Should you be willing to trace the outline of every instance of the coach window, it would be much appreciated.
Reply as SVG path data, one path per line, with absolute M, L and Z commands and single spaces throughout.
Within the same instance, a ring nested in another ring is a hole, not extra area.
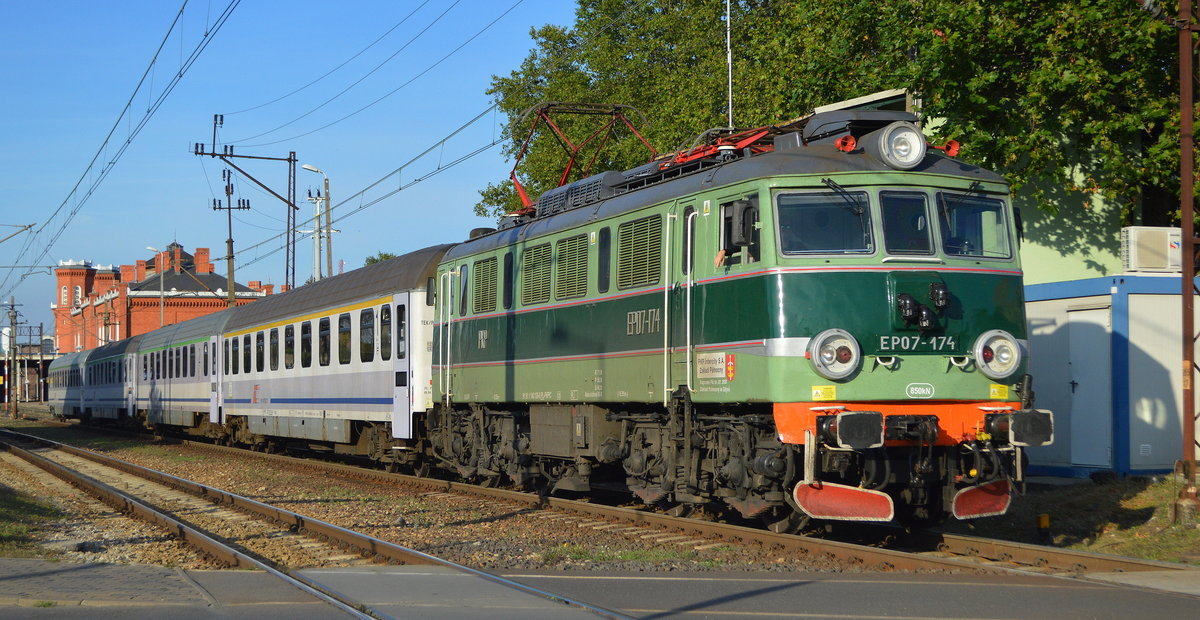
M 188 347 L 189 354 L 188 352 L 189 361 L 188 359 L 189 376 L 195 377 L 197 373 L 196 368 L 198 360 L 197 353 L 197 344 L 193 344 Z
M 175 350 L 168 348 L 163 352 L 164 356 L 164 361 L 163 378 L 167 379 L 171 379 L 175 377 Z
M 360 361 L 365 363 L 374 361 L 374 308 L 367 308 L 360 311 L 359 329 L 360 351 Z
M 272 328 L 269 333 L 269 354 L 270 370 L 274 371 L 278 370 L 279 362 L 279 337 L 278 328 Z
M 312 357 L 312 327 L 310 321 L 304 321 L 301 325 L 301 338 L 300 342 L 301 350 L 301 367 L 306 368 L 311 367 Z
M 349 364 L 351 360 L 351 350 L 352 334 L 351 315 L 348 313 L 341 313 L 338 318 L 338 352 L 339 364 Z
M 514 253 L 510 251 L 505 253 L 504 258 L 503 271 L 503 284 L 504 288 L 503 295 L 503 306 L 506 311 L 512 309 L 514 298 Z
M 405 359 L 406 355 L 406 306 L 399 303 L 396 307 L 396 321 L 397 325 L 396 338 L 396 359 Z
M 148 367 L 148 359 L 146 355 L 141 355 L 141 364 L 142 368 L 141 379 L 144 380 L 149 380 Z
M 295 330 L 294 325 L 286 325 L 284 331 L 284 366 L 287 371 L 294 367 L 295 355 Z
M 240 345 L 240 338 L 236 336 L 232 338 L 232 355 L 230 356 L 231 362 L 231 374 L 235 375 L 239 373 Z
M 255 334 L 255 372 L 263 372 L 265 365 L 265 340 L 264 333 L 260 331 Z
M 209 343 L 205 342 L 202 347 L 203 353 L 202 361 L 203 361 L 202 371 L 203 376 L 208 376 L 209 358 Z
M 385 361 L 391 359 L 391 345 L 392 341 L 391 336 L 391 308 L 390 304 L 383 304 L 380 309 L 380 318 L 379 322 L 380 338 L 380 358 Z
M 252 372 L 252 341 L 250 333 L 243 336 L 243 372 L 248 374 Z
M 597 289 L 599 293 L 605 293 L 609 290 L 610 284 L 611 256 L 611 232 L 609 227 L 602 227 L 598 233 L 597 280 Z
M 231 352 L 230 345 L 230 339 L 224 339 L 224 350 L 222 371 L 225 376 L 231 374 L 230 367 Z
M 319 320 L 317 340 L 318 338 L 318 362 L 320 366 L 328 366 L 330 362 L 330 337 L 331 323 L 330 318 L 323 318 Z
M 163 377 L 163 355 L 164 351 L 161 350 L 154 353 L 154 378 L 160 381 Z

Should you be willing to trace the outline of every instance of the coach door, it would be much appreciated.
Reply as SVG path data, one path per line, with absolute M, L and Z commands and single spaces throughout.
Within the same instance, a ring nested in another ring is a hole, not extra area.
M 209 412 L 209 422 L 215 424 L 221 424 L 222 390 L 222 382 L 218 370 L 223 367 L 220 362 L 220 336 L 214 336 L 209 339 L 205 353 L 202 360 L 205 365 L 204 374 L 209 382 L 210 395 Z
M 124 358 L 124 373 L 122 377 L 122 381 L 125 391 L 125 407 L 128 416 L 133 417 L 136 413 L 137 382 L 138 374 L 137 355 L 136 354 L 127 354 Z
M 388 312 L 391 316 L 381 316 L 381 336 L 386 335 L 391 338 L 393 366 L 393 413 L 392 426 L 393 436 L 399 438 L 412 438 L 412 418 L 413 406 L 409 351 L 408 344 L 411 340 L 409 332 L 409 320 L 410 296 L 407 292 L 394 296 L 395 303 L 391 309 L 386 304 L 381 312 Z

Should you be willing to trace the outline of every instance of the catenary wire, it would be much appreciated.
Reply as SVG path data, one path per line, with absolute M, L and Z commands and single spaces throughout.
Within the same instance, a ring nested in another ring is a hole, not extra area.
M 32 262 L 40 264 L 45 258 L 66 229 L 115 166 L 127 149 L 213 39 L 239 4 L 241 0 L 231 0 L 210 28 L 206 29 L 199 42 L 157 97 L 150 102 L 146 111 L 136 125 L 131 125 L 127 136 L 110 158 L 107 151 L 110 142 L 124 119 L 132 124 L 131 112 L 134 100 L 149 76 L 153 75 L 158 58 L 179 22 L 187 5 L 185 0 L 178 11 L 167 32 L 125 106 L 94 156 L 70 192 L 41 227 L 29 238 L 19 254 L 16 263 L 21 263 L 53 221 L 75 197 L 76 202 L 59 226 L 44 243 L 41 250 Z M 6 296 L 27 277 L 33 275 L 34 271 L 27 271 L 20 276 L 16 283 L 9 284 L 14 271 L 10 270 L 0 282 L 0 287 L 7 287 L 0 296 Z M 89 177 L 89 173 L 95 175 L 82 196 L 79 191 Z M 102 154 L 105 162 L 98 172 L 94 171 Z
M 422 8 L 428 4 L 430 0 L 425 0 L 408 14 L 369 44 L 327 72 L 304 85 L 274 99 L 245 109 L 226 113 L 228 115 L 236 115 L 255 110 L 276 103 L 301 92 L 323 80 L 339 70 L 369 50 L 406 22 Z M 377 67 L 370 72 L 372 73 L 380 67 Z

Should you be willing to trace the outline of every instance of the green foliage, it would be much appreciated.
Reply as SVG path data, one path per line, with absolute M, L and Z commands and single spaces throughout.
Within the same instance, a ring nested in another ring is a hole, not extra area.
M 891 88 L 908 88 L 920 102 L 925 118 L 945 120 L 928 126 L 935 143 L 954 138 L 963 144 L 962 159 L 1002 172 L 1018 188 L 1026 185 L 1042 209 L 1052 210 L 1063 197 L 1099 195 L 1122 202 L 1132 213 L 1143 196 L 1156 196 L 1166 205 L 1178 184 L 1178 135 L 1176 38 L 1173 29 L 1130 4 L 1096 0 L 1064 0 L 1050 4 L 1033 0 L 741 0 L 733 4 L 734 120 L 738 127 L 762 126 L 801 116 L 816 106 Z M 515 159 L 532 121 L 521 114 L 538 102 L 557 101 L 629 104 L 645 112 L 649 121 L 641 131 L 660 151 L 675 151 L 704 129 L 727 126 L 723 3 L 712 0 L 580 0 L 574 27 L 547 26 L 531 31 L 536 45 L 517 71 L 494 78 L 491 91 L 508 117 L 506 155 Z M 532 199 L 557 185 L 566 158 L 556 139 L 542 131 L 518 167 L 518 174 Z M 625 139 L 600 154 L 592 171 L 626 169 L 645 162 L 647 153 L 637 139 Z M 495 215 L 521 206 L 509 180 L 503 179 L 483 189 L 476 213 Z M 588 135 L 588 119 L 563 120 L 565 133 L 574 140 Z
M 366 257 L 364 261 L 364 266 L 367 266 L 397 257 L 397 255 L 388 252 L 380 251 L 375 255 Z

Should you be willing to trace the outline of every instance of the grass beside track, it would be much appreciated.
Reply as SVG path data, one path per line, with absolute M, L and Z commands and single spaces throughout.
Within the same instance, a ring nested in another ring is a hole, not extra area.
M 1024 497 L 1014 497 L 1010 512 L 1003 517 L 980 519 L 973 523 L 947 523 L 946 531 L 1039 544 L 1045 542 L 1037 529 L 1038 515 L 1047 514 L 1050 518 L 1049 535 L 1055 546 L 1093 552 L 1174 562 L 1200 564 L 1200 528 L 1179 526 L 1172 522 L 1172 506 L 1180 492 L 1180 482 L 1171 475 L 1152 478 L 1136 477 L 1098 481 L 1081 480 L 1076 484 L 1030 484 Z
M 55 520 L 65 518 L 65 514 L 57 508 L 4 485 L 0 483 L 0 557 L 21 558 L 44 557 L 45 552 L 34 537 L 34 533 L 38 527 Z

